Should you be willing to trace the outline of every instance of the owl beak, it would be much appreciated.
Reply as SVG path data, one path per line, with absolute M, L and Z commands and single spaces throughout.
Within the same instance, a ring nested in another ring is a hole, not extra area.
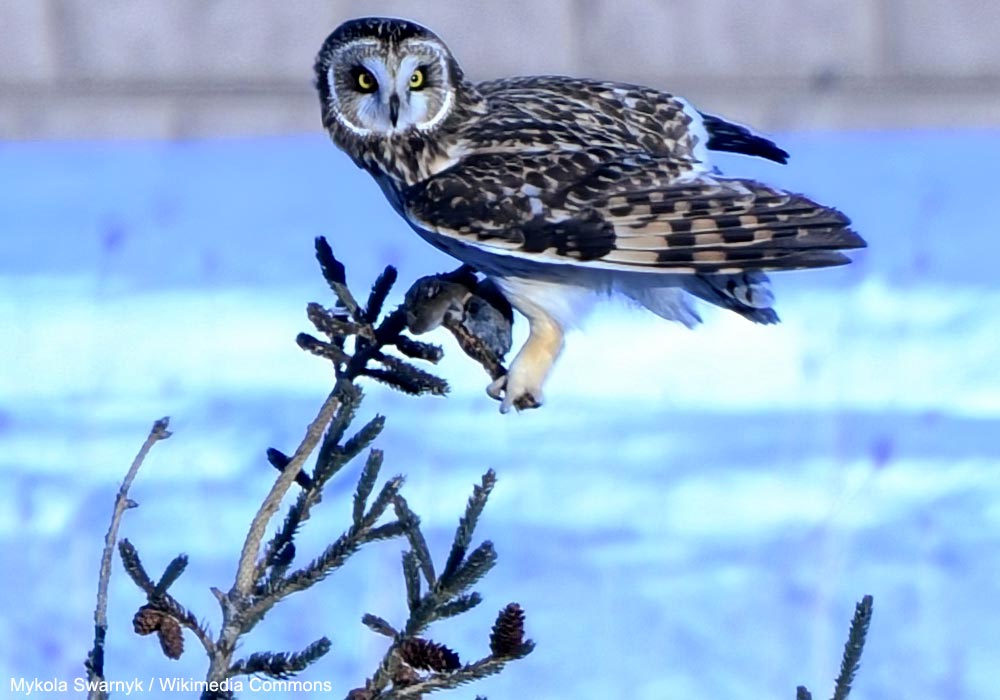
M 397 124 L 399 114 L 400 100 L 398 94 L 392 94 L 389 98 L 389 107 L 390 119 L 393 127 L 395 128 Z

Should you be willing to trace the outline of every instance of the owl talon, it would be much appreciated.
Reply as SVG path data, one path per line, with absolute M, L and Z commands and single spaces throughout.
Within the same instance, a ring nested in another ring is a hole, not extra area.
M 507 381 L 507 376 L 503 375 L 489 384 L 486 389 L 486 393 L 492 398 L 502 402 L 504 389 Z
M 514 408 L 519 411 L 529 409 L 537 408 L 541 407 L 542 403 L 541 399 L 536 397 L 532 392 L 526 391 L 514 399 L 513 404 Z
M 518 411 L 540 407 L 542 403 L 542 393 L 540 387 L 517 386 L 518 382 L 514 382 L 513 388 L 511 388 L 510 375 L 508 374 L 492 382 L 486 389 L 488 395 L 496 400 L 501 401 L 500 413 L 506 414 L 513 408 Z

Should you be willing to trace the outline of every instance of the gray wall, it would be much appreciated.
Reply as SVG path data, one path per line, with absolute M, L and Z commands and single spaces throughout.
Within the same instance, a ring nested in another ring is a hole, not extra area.
M 425 2 L 377 0 L 0 0 L 0 138 L 182 137 L 312 132 L 318 129 L 318 110 L 310 83 L 312 58 L 327 33 L 345 18 L 367 14 L 396 14 L 423 21 L 445 38 L 474 79 L 524 73 L 566 73 L 651 84 L 689 97 L 699 106 L 769 130 L 995 126 L 1000 123 L 1000 2 L 993 0 L 508 0 Z

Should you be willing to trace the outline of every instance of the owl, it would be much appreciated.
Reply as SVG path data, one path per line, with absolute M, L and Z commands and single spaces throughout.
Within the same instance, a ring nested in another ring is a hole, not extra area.
M 710 151 L 729 151 L 786 163 L 787 152 L 747 128 L 701 112 L 680 97 L 638 85 L 554 76 L 520 77 L 472 83 L 447 47 L 432 31 L 408 20 L 364 17 L 344 22 L 324 41 L 314 65 L 323 123 L 336 145 L 375 179 L 391 205 L 424 240 L 487 276 L 527 321 L 530 333 L 506 372 L 486 389 L 504 411 L 540 406 L 543 385 L 564 345 L 564 336 L 599 295 L 621 294 L 660 317 L 692 327 L 701 321 L 692 300 L 701 299 L 763 325 L 778 322 L 766 272 L 840 265 L 850 261 L 841 251 L 866 246 L 843 213 L 802 196 L 749 179 L 722 176 L 711 163 Z

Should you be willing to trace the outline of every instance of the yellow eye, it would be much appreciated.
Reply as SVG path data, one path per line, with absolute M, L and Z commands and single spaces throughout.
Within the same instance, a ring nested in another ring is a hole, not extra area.
M 372 74 L 366 70 L 362 69 L 356 72 L 355 78 L 356 84 L 359 90 L 363 92 L 373 92 L 377 87 L 377 82 Z
M 409 78 L 409 86 L 411 90 L 419 90 L 424 86 L 425 80 L 425 75 L 423 69 L 417 68 Z

